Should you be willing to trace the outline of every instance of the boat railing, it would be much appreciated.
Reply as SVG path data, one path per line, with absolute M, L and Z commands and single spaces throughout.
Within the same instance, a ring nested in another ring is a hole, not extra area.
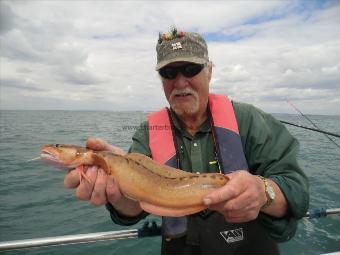
M 154 221 L 150 223 L 149 221 L 145 221 L 144 225 L 138 229 L 123 230 L 115 231 L 100 232 L 84 234 L 69 235 L 50 237 L 19 240 L 0 242 L 0 252 L 15 250 L 19 250 L 26 249 L 51 246 L 66 245 L 102 241 L 122 239 L 148 237 L 157 236 L 161 236 L 161 226 L 158 226 L 156 222 Z M 325 217 L 328 215 L 340 214 L 340 208 L 325 209 L 323 208 L 318 208 L 312 209 L 304 216 L 310 219 Z
M 66 245 L 102 241 L 122 239 L 148 237 L 157 236 L 161 236 L 161 227 L 157 225 L 154 221 L 150 224 L 147 220 L 142 227 L 138 229 L 123 230 L 91 233 L 83 234 L 67 235 L 51 237 L 29 239 L 8 241 L 4 242 L 0 242 L 0 252 L 15 250 L 19 250 L 26 249 L 51 246 Z

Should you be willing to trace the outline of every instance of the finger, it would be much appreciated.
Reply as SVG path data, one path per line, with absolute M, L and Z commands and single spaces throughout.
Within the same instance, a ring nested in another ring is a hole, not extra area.
M 99 169 L 97 173 L 97 177 L 96 180 L 91 197 L 91 202 L 92 204 L 97 206 L 102 205 L 107 203 L 106 194 L 106 190 L 107 176 L 103 169 Z
M 87 178 L 91 181 L 84 180 L 80 183 L 76 191 L 76 193 L 77 197 L 81 200 L 90 200 L 94 186 L 97 177 L 98 167 L 96 166 L 92 166 L 87 168 L 89 169 L 86 171 L 86 174 Z
M 263 205 L 264 201 L 263 201 L 265 196 L 261 196 L 262 187 L 263 183 L 260 182 L 260 185 L 256 185 L 255 181 L 253 180 L 258 181 L 259 177 L 249 176 L 246 178 L 248 179 L 244 179 L 243 183 L 247 183 L 249 184 L 245 185 L 244 189 L 241 189 L 242 192 L 237 196 L 227 201 L 226 202 L 223 209 L 227 211 L 240 211 L 244 210 L 248 211 L 253 209 L 260 210 L 261 206 Z
M 106 187 L 107 199 L 111 204 L 113 204 L 120 200 L 122 197 L 122 195 L 119 188 L 118 184 L 115 180 L 113 176 L 108 176 L 107 185 Z
M 219 203 L 208 207 L 212 210 L 218 211 L 224 215 L 226 220 L 226 221 L 235 223 L 238 222 L 246 222 L 254 219 L 258 216 L 260 209 L 260 207 L 257 200 L 254 200 L 244 193 L 243 192 L 240 196 L 230 200 L 226 202 Z
M 204 199 L 204 203 L 209 206 L 210 205 L 224 201 L 227 201 L 238 196 L 246 190 L 248 186 L 249 182 L 249 177 L 251 176 L 247 171 L 243 170 L 238 170 L 226 175 L 229 179 L 229 180 L 226 185 L 208 194 Z
M 116 154 L 120 155 L 124 155 L 127 153 L 120 148 L 119 148 L 108 143 L 104 140 L 100 138 L 88 138 L 86 145 L 89 148 L 98 151 L 104 151 L 102 150 L 110 151 Z
M 212 210 L 218 211 L 225 216 L 225 219 L 229 222 L 243 222 L 255 219 L 259 215 L 260 207 L 258 201 L 252 197 L 251 197 L 245 192 L 239 196 L 226 202 L 222 202 L 208 207 Z
M 225 211 L 224 205 L 225 207 L 225 202 L 220 202 L 222 203 L 212 204 L 208 207 L 210 210 L 218 211 L 222 213 L 223 214 L 224 214 L 226 210 Z
M 239 195 L 242 191 L 240 188 L 241 187 L 234 187 L 235 185 L 231 184 L 232 180 L 230 180 L 227 184 L 220 188 L 210 193 L 206 196 L 204 197 L 203 201 L 206 206 L 209 206 L 220 203 L 224 201 L 227 201 Z
M 88 138 L 86 143 L 86 147 L 91 149 L 99 151 L 104 150 L 106 150 L 106 144 L 107 144 L 104 140 L 99 138 L 95 138 L 91 137 L 92 138 Z
M 243 192 L 238 196 L 236 197 L 231 199 L 224 204 L 224 210 L 229 211 L 234 211 L 249 210 L 249 209 L 254 207 L 254 203 L 257 203 L 256 196 L 251 196 L 253 195 L 248 192 Z
M 64 178 L 64 187 L 67 188 L 74 188 L 78 187 L 78 186 L 80 182 L 79 173 L 74 169 L 73 169 L 66 174 Z

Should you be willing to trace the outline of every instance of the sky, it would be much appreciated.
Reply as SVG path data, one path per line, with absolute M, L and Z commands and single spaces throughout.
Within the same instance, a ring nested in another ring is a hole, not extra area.
M 79 0 L 67 1 L 8 1 L 0 0 L 0 109 L 58 110 L 153 111 L 167 105 L 158 74 L 155 70 L 156 60 L 155 48 L 158 38 L 158 33 L 168 31 L 171 26 L 176 26 L 179 31 L 191 31 L 201 33 L 207 41 L 210 59 L 214 64 L 210 92 L 228 94 L 231 99 L 252 104 L 269 113 L 296 113 L 287 101 L 291 102 L 305 114 L 319 114 L 340 115 L 340 1 L 262 1 L 258 0 L 240 1 L 83 1 Z

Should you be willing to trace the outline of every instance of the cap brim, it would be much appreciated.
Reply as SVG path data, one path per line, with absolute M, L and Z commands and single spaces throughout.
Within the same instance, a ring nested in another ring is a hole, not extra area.
M 155 70 L 157 71 L 163 67 L 171 63 L 183 61 L 185 62 L 189 62 L 199 64 L 204 64 L 208 62 L 208 60 L 203 58 L 195 57 L 176 57 L 171 59 L 159 62 L 156 66 Z

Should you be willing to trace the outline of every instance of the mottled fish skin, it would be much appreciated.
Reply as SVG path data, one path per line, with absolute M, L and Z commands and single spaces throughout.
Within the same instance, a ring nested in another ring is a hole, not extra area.
M 122 156 L 106 151 L 94 151 L 78 146 L 57 144 L 59 145 L 43 145 L 41 157 L 43 159 L 69 168 L 73 168 L 82 165 L 97 165 L 104 169 L 107 174 L 114 176 L 119 185 L 121 191 L 125 196 L 133 199 L 139 201 L 142 208 L 146 211 L 150 213 L 162 216 L 182 216 L 195 213 L 206 208 L 203 204 L 203 197 L 212 191 L 225 185 L 229 179 L 225 175 L 217 173 L 207 173 L 199 174 L 191 173 L 167 166 L 159 164 L 143 154 L 132 153 Z

